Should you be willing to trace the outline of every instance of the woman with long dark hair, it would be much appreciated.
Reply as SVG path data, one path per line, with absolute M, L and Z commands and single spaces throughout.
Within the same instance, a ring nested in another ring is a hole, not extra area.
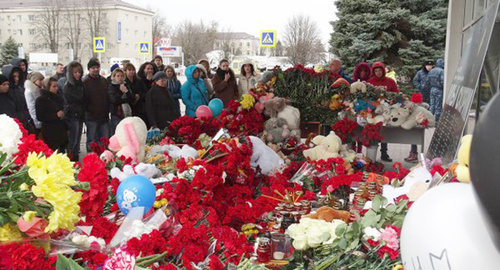
M 230 100 L 238 100 L 239 96 L 237 84 L 235 75 L 233 71 L 229 67 L 229 61 L 225 59 L 220 61 L 219 66 L 212 80 L 213 87 L 214 91 L 214 96 L 222 100 L 224 104 L 226 108 Z
M 153 81 L 153 77 L 156 72 L 158 71 L 155 64 L 154 64 L 150 62 L 146 62 L 141 65 L 137 74 L 139 77 L 143 82 L 145 86 L 146 92 L 148 92 L 150 88 L 151 89 Z
M 170 92 L 174 101 L 176 111 L 177 111 L 178 115 L 182 114 L 181 113 L 180 108 L 180 104 L 179 99 L 183 98 L 182 97 L 181 92 L 181 84 L 179 80 L 177 79 L 175 70 L 173 66 L 167 65 L 165 69 L 165 73 L 167 77 L 167 83 L 166 87 Z

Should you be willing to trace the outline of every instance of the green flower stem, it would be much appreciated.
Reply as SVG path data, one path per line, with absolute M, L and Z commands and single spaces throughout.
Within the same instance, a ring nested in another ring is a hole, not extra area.
M 144 257 L 138 258 L 136 261 L 137 265 L 143 267 L 151 264 L 162 259 L 163 258 L 168 254 L 167 250 L 166 252 L 159 254 L 152 255 Z

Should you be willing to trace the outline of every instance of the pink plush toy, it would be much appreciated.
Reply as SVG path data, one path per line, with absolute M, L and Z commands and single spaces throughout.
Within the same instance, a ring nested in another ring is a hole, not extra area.
M 141 162 L 144 158 L 144 148 L 147 136 L 147 129 L 146 125 L 142 119 L 138 117 L 127 117 L 118 124 L 116 128 L 115 135 L 110 138 L 109 142 L 108 149 L 113 152 L 119 157 L 122 156 L 126 158 L 131 158 L 135 162 Z M 110 155 L 109 151 L 105 151 L 102 156 L 108 162 Z

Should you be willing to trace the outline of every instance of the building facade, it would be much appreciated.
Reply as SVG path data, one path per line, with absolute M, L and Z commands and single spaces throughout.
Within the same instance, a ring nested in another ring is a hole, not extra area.
M 217 37 L 214 46 L 214 50 L 221 50 L 225 51 L 228 50 L 232 55 L 237 56 L 252 56 L 259 55 L 260 52 L 259 39 L 247 33 L 241 32 L 224 32 L 220 33 L 217 33 Z
M 151 48 L 152 37 L 152 19 L 155 13 L 119 0 L 86 0 L 75 1 L 73 0 L 61 1 L 65 6 L 60 8 L 59 27 L 59 39 L 57 53 L 59 62 L 66 64 L 73 60 L 77 60 L 85 63 L 92 57 L 97 56 L 93 52 L 92 35 L 90 30 L 91 26 L 88 19 L 90 12 L 100 13 L 101 27 L 98 35 L 106 38 L 105 52 L 100 55 L 102 67 L 106 69 L 115 63 L 125 60 L 130 61 L 137 65 L 151 58 L 151 49 L 149 55 L 141 54 L 139 50 L 139 44 L 143 42 L 149 42 Z M 48 1 L 37 0 L 0 1 L 0 43 L 4 42 L 10 37 L 14 38 L 21 48 L 27 58 L 30 53 L 50 53 L 51 50 L 47 42 L 40 34 L 44 31 L 43 24 L 47 18 L 46 13 L 48 8 L 43 4 Z M 79 43 L 72 42 L 68 30 L 70 29 L 78 31 L 79 35 Z M 77 59 L 73 59 L 76 53 Z M 69 23 L 70 19 L 74 26 Z

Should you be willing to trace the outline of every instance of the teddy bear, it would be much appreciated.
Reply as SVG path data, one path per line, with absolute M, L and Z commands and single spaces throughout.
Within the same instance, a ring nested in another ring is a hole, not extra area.
M 470 135 L 465 135 L 461 140 L 461 145 L 459 149 L 457 157 L 458 157 L 458 165 L 455 170 L 456 176 L 458 181 L 466 183 L 470 183 L 469 162 L 470 151 L 472 139 L 472 135 L 468 134 Z
M 411 129 L 416 126 L 416 125 L 421 124 L 426 122 L 425 126 L 428 127 L 435 127 L 436 124 L 434 115 L 424 107 L 409 101 L 405 103 L 405 106 L 411 113 L 407 118 L 405 122 L 401 124 L 402 128 L 407 130 Z
M 250 162 L 251 167 L 255 168 L 260 167 L 262 173 L 267 175 L 277 168 L 284 164 L 284 160 L 279 157 L 277 153 L 263 142 L 260 138 L 253 136 L 249 136 L 252 143 L 252 150 L 253 150 Z
M 283 98 L 274 97 L 274 98 L 264 101 L 265 110 L 265 114 L 271 117 L 283 118 L 286 122 L 289 129 L 291 133 L 291 136 L 295 137 L 300 140 L 300 110 L 292 106 L 286 104 L 286 100 Z
M 389 116 L 388 125 L 396 127 L 398 127 L 405 123 L 407 119 L 410 114 L 409 110 L 401 106 L 402 105 L 398 103 L 391 106 Z
M 122 156 L 126 158 L 131 158 L 134 162 L 138 162 L 143 161 L 145 154 L 145 147 L 147 136 L 148 129 L 146 125 L 142 119 L 138 117 L 127 117 L 120 121 L 116 128 L 115 134 L 109 140 L 108 149 L 112 152 L 116 153 L 118 157 Z M 105 156 L 109 156 L 109 152 L 103 155 Z
M 350 89 L 350 93 L 353 94 L 357 92 L 359 92 L 366 93 L 367 89 L 367 85 L 359 80 L 358 81 L 352 84 L 351 83 Z
M 335 219 L 339 219 L 345 221 L 343 222 L 348 222 L 350 217 L 350 212 L 341 210 L 336 210 L 330 207 L 326 206 L 322 206 L 314 213 L 309 214 L 303 217 L 314 219 L 317 219 L 324 220 L 328 222 L 332 222 Z
M 115 167 L 110 170 L 110 176 L 113 178 L 117 178 L 120 182 L 124 180 L 128 177 L 132 175 L 140 175 L 145 177 L 149 179 L 155 178 L 161 176 L 161 171 L 153 164 L 143 163 L 139 163 L 134 167 L 130 165 L 125 165 L 121 171 L 119 168 Z
M 370 124 L 374 124 L 381 123 L 379 122 L 385 123 L 389 120 L 390 116 L 390 107 L 387 103 L 383 102 L 381 103 L 375 108 L 374 113 L 368 113 L 369 117 L 367 117 L 367 122 Z M 372 116 L 375 115 L 375 117 Z
M 312 148 L 304 150 L 303 153 L 304 157 L 308 158 L 312 160 L 326 160 L 329 158 L 334 158 L 339 157 L 339 153 L 342 146 L 342 142 L 340 138 L 334 133 L 336 132 L 331 131 L 328 136 L 319 135 L 313 138 L 312 142 L 315 146 Z
M 198 157 L 198 153 L 196 149 L 188 145 L 185 145 L 181 148 L 175 145 L 155 145 L 149 150 L 148 155 L 150 157 L 167 152 L 169 156 L 173 159 L 183 158 L 187 161 L 190 157 L 194 159 Z
M 271 142 L 277 144 L 277 143 L 281 143 L 283 142 L 290 137 L 290 131 L 287 124 L 286 120 L 282 118 L 273 117 L 266 121 L 265 126 L 264 138 L 267 142 Z

